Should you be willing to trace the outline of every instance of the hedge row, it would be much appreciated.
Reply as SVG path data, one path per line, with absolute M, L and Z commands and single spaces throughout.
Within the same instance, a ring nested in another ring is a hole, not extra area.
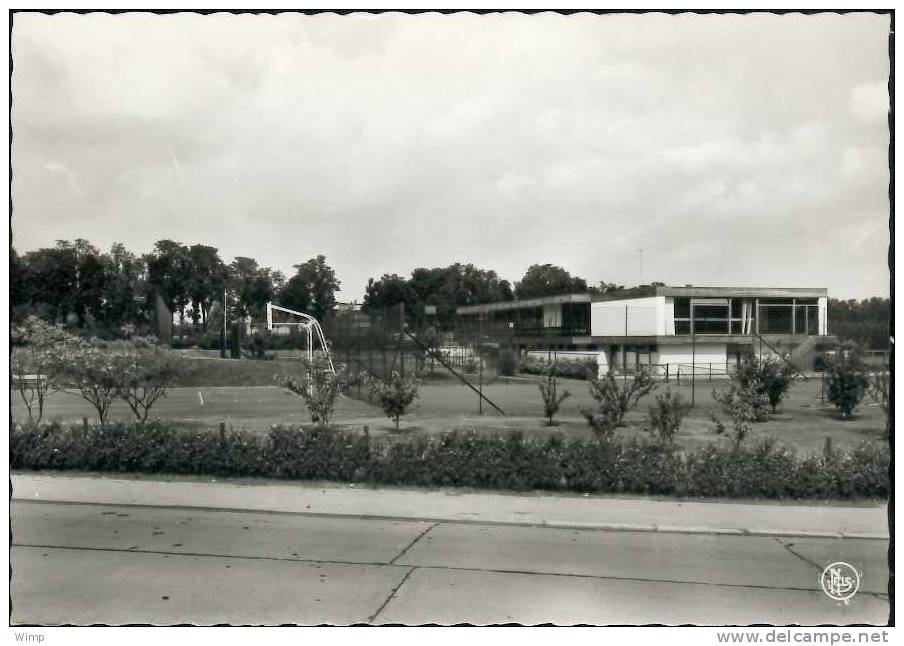
M 116 423 L 103 427 L 75 425 L 12 426 L 10 437 L 10 468 L 246 476 L 424 486 L 447 486 L 523 490 L 565 490 L 585 492 L 721 497 L 812 498 L 887 497 L 889 490 L 887 447 L 867 442 L 851 451 L 799 457 L 769 439 L 738 450 L 713 444 L 691 451 L 668 449 L 645 440 L 628 441 L 526 436 L 518 432 L 494 434 L 455 432 L 439 436 L 416 436 L 399 439 L 375 439 L 344 430 L 277 426 L 266 435 L 234 430 L 224 433 L 183 429 L 168 423 L 154 422 L 147 425 Z
M 552 366 L 555 376 L 579 379 L 587 379 L 588 372 L 595 378 L 599 369 L 595 360 L 567 361 L 560 360 L 549 362 L 528 358 L 521 361 L 518 367 L 519 373 L 525 374 L 544 375 Z

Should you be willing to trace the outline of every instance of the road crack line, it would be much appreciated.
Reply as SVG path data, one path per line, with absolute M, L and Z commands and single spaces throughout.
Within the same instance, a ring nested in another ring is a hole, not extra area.
M 371 615 L 367 620 L 367 624 L 372 624 L 378 615 L 379 616 L 393 598 L 394 598 L 398 591 L 405 583 L 417 567 L 411 567 L 406 573 L 400 581 L 398 585 L 395 586 L 376 612 Z
M 397 560 L 403 556 L 419 541 L 429 532 L 436 527 L 439 523 L 434 522 L 430 525 L 422 532 L 416 537 L 397 555 L 388 563 L 392 565 L 396 564 Z
M 775 538 L 776 541 L 789 552 L 814 568 L 821 573 L 826 569 L 818 563 L 806 557 L 792 549 L 791 546 L 784 543 L 779 539 Z M 882 593 L 871 592 L 873 591 L 860 590 L 858 593 L 881 599 L 885 599 L 889 596 Z
M 824 568 L 817 563 L 813 561 L 793 550 L 790 546 L 783 542 L 778 538 L 773 539 L 786 550 L 796 557 L 815 568 L 818 572 L 822 572 Z

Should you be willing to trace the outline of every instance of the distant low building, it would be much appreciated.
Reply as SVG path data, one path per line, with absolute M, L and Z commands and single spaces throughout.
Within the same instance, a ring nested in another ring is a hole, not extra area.
M 341 302 L 335 303 L 335 312 L 338 314 L 343 313 L 356 312 L 361 311 L 362 305 L 354 301 L 349 303 Z
M 787 354 L 798 369 L 812 369 L 815 357 L 826 348 L 835 345 L 835 339 L 827 334 L 827 290 L 823 288 L 767 288 L 671 286 L 658 286 L 631 290 L 619 290 L 601 295 L 583 293 L 459 307 L 456 314 L 466 319 L 480 318 L 510 330 L 511 340 L 523 353 L 535 356 L 568 360 L 596 359 L 601 373 L 611 368 L 621 372 L 632 372 L 638 365 L 649 365 L 658 373 L 682 371 L 686 375 L 694 364 L 698 372 L 708 369 L 723 372 L 747 355 Z

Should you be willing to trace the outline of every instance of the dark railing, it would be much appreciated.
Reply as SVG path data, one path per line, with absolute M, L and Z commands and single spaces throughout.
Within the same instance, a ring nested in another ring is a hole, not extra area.
M 652 371 L 654 377 L 658 377 L 667 382 L 676 381 L 680 386 L 681 380 L 688 380 L 693 377 L 706 379 L 711 382 L 714 378 L 724 378 L 730 375 L 731 371 L 727 363 L 699 362 L 695 364 L 687 363 L 647 363 L 633 364 L 625 367 L 616 365 L 610 367 L 616 374 L 626 378 L 635 374 L 642 368 Z

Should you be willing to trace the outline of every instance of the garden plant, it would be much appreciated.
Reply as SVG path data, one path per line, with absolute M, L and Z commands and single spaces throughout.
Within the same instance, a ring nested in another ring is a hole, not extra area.
M 826 397 L 840 412 L 842 419 L 850 419 L 866 394 L 870 384 L 867 368 L 862 359 L 862 350 L 855 344 L 849 342 L 841 345 L 833 356 L 827 358 L 825 371 L 826 389 Z
M 547 419 L 547 426 L 554 426 L 553 418 L 558 413 L 561 403 L 570 396 L 569 390 L 564 389 L 559 392 L 554 367 L 550 367 L 544 375 L 539 384 L 539 390 L 543 399 L 544 409 L 544 415 Z
M 648 409 L 645 427 L 662 446 L 671 447 L 680 428 L 683 419 L 689 409 L 688 405 L 679 394 L 668 389 L 663 393 L 656 394 L 654 402 Z
M 409 376 L 404 376 L 398 371 L 393 370 L 391 374 L 389 380 L 385 381 L 373 375 L 365 376 L 365 382 L 386 415 L 393 420 L 396 432 L 398 432 L 400 418 L 417 396 L 420 381 L 417 377 Z
M 582 413 L 595 433 L 604 436 L 610 436 L 618 426 L 622 426 L 625 414 L 636 406 L 639 400 L 657 388 L 649 369 L 639 366 L 632 379 L 620 385 L 611 371 L 601 378 L 589 378 L 588 383 L 591 396 L 598 402 L 595 409 L 581 408 Z
M 335 372 L 331 370 L 328 362 L 325 357 L 318 355 L 312 363 L 306 358 L 302 359 L 308 375 L 307 379 L 299 380 L 290 375 L 277 376 L 276 380 L 278 384 L 302 398 L 306 407 L 311 415 L 312 421 L 322 426 L 328 426 L 342 384 L 345 378 L 345 369 L 341 368 Z

